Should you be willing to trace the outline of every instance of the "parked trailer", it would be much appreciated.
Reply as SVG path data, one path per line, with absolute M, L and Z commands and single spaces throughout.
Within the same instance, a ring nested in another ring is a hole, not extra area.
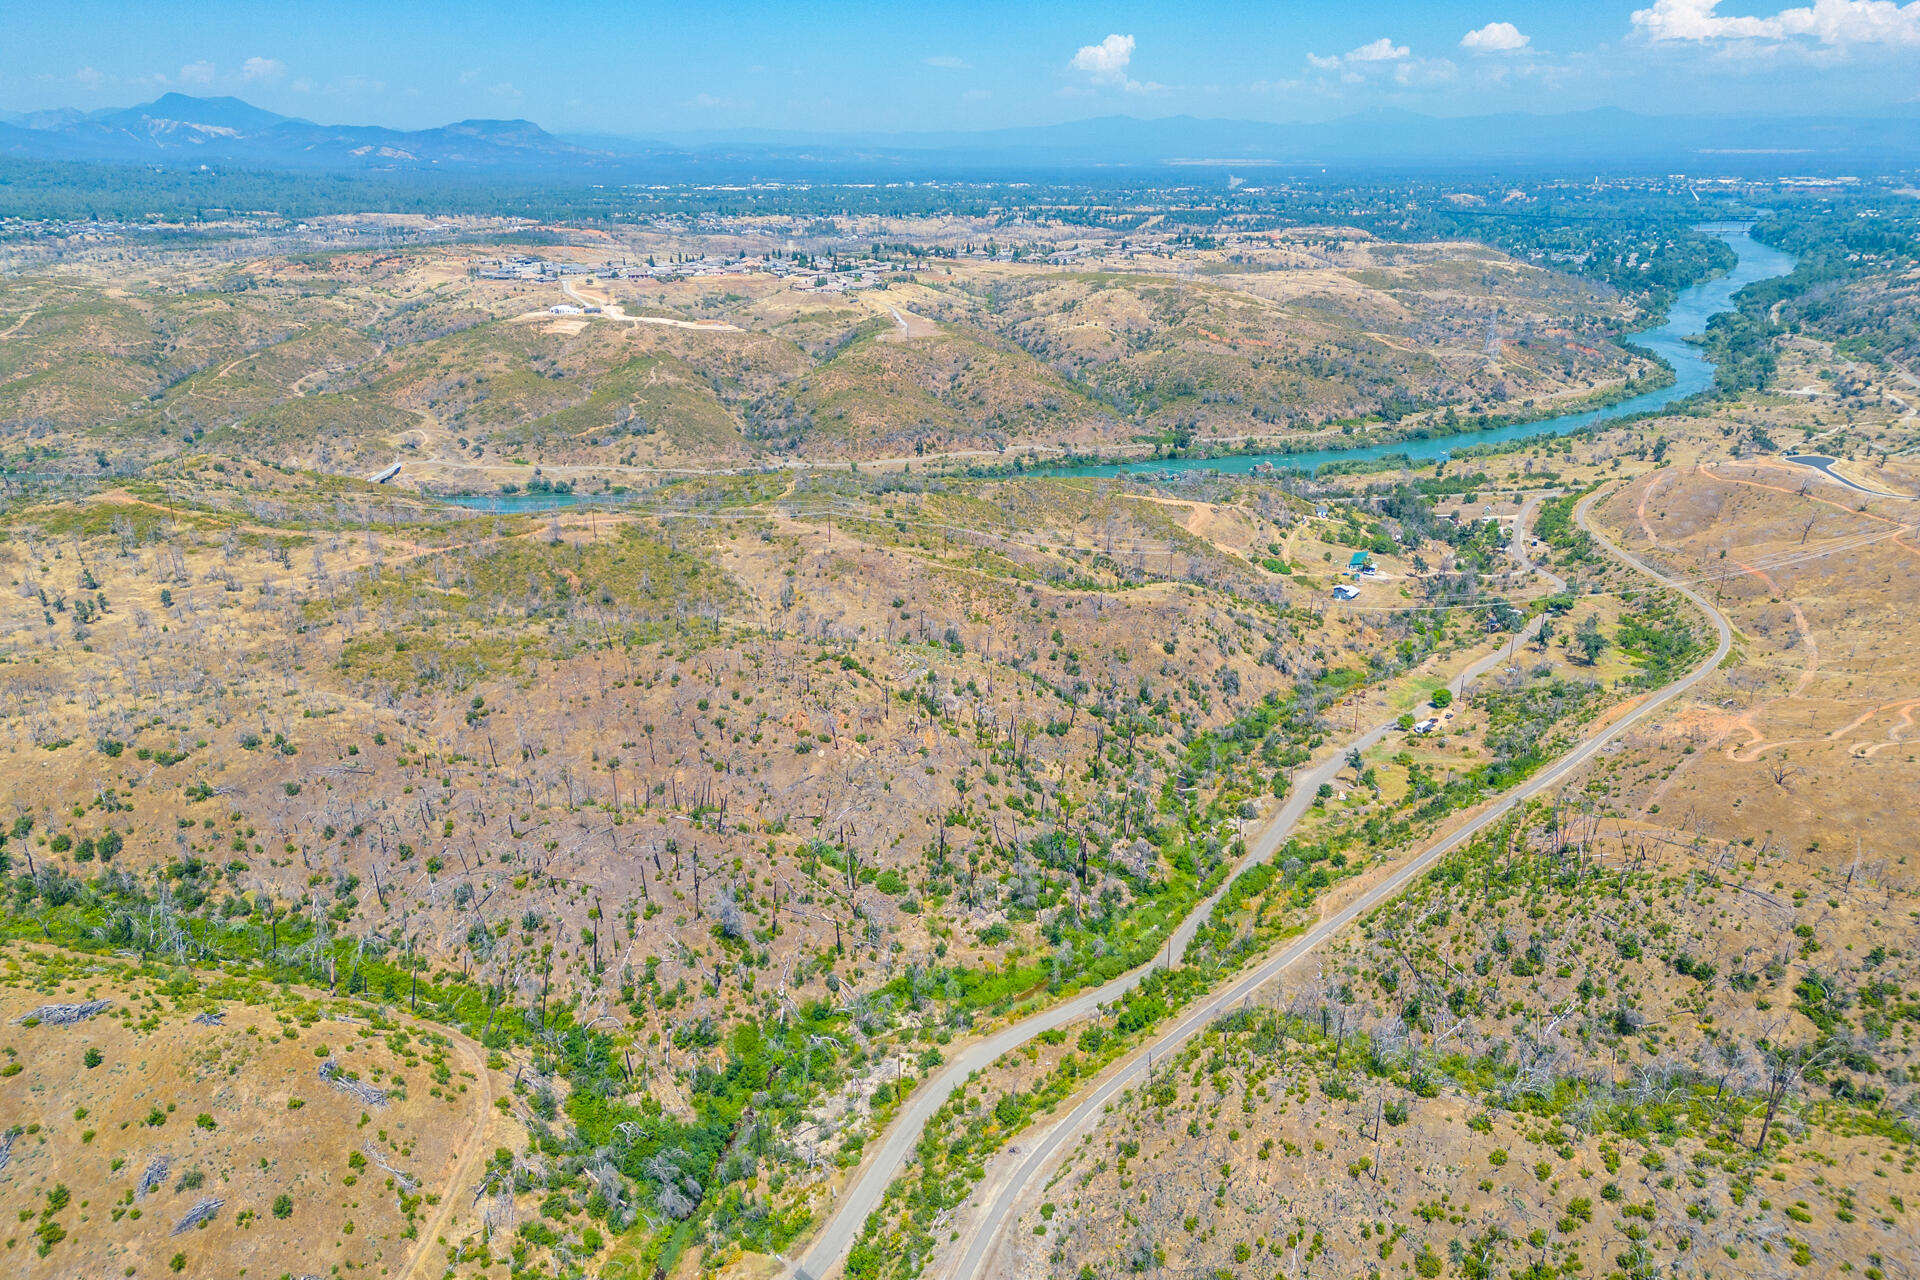
M 401 470 L 403 464 L 396 462 L 370 477 L 373 483 L 384 484 L 396 476 Z

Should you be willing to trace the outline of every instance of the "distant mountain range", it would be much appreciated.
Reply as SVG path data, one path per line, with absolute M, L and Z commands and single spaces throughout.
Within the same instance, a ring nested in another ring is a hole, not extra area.
M 965 133 L 825 134 L 742 129 L 636 137 L 553 134 L 526 120 L 466 120 L 423 131 L 320 123 L 276 114 L 235 98 L 169 94 L 144 105 L 84 112 L 69 109 L 0 116 L 0 157 L 177 166 L 212 165 L 295 172 L 510 174 L 581 180 L 889 180 L 1067 175 L 1152 180 L 1224 181 L 1226 171 L 1255 182 L 1263 171 L 1529 169 L 1711 173 L 1877 172 L 1920 165 L 1920 116 L 1869 118 L 1655 117 L 1608 109 L 1550 115 L 1509 114 L 1450 119 L 1383 110 L 1316 124 L 1281 124 L 1215 119 L 1106 117 L 1056 125 Z
M 147 104 L 88 112 L 59 110 L 0 117 L 0 154 L 22 158 L 178 165 L 212 163 L 270 170 L 368 171 L 425 169 L 504 170 L 574 169 L 611 160 L 611 156 L 564 142 L 526 120 L 466 120 L 428 130 L 403 131 L 374 126 L 326 125 L 274 113 L 232 97 L 205 98 L 169 93 Z

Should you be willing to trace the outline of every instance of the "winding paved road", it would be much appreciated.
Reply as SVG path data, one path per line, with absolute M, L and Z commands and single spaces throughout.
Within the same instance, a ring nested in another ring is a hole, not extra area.
M 1681 593 L 1713 620 L 1719 634 L 1715 651 L 1706 661 L 1588 738 L 1548 768 L 1403 864 L 1393 874 L 1246 975 L 1198 1003 L 1145 1045 L 1110 1068 L 1073 1110 L 1020 1152 L 1018 1162 L 984 1212 L 961 1229 L 966 1245 L 947 1274 L 955 1280 L 971 1280 L 984 1275 L 989 1254 L 1017 1213 L 1028 1188 L 1044 1189 L 1048 1168 L 1076 1135 L 1091 1126 L 1119 1093 L 1135 1085 L 1145 1073 L 1151 1057 L 1164 1057 L 1216 1018 L 1295 965 L 1342 928 L 1389 899 L 1438 860 L 1505 815 L 1513 807 L 1553 787 L 1625 731 L 1653 714 L 1715 671 L 1732 646 L 1732 630 L 1724 617 L 1704 596 L 1627 553 L 1591 526 L 1586 511 L 1599 495 L 1598 490 L 1575 506 L 1576 523 L 1609 552 L 1646 576 Z M 1308 796 L 1316 783 L 1304 782 L 1293 792 L 1296 798 Z M 1367 739 L 1376 741 L 1382 731 L 1376 729 Z M 1287 821 L 1286 810 L 1275 821 Z
M 835 1205 L 829 1221 L 792 1270 L 796 1280 L 818 1280 L 841 1262 L 858 1232 L 911 1155 L 933 1113 L 972 1074 L 1038 1034 L 1092 1016 L 1101 1005 L 1114 1002 L 1139 983 L 1158 961 L 1147 963 L 1100 986 L 1068 998 L 964 1047 L 917 1087 Z M 1246 853 L 1218 888 L 1184 918 L 1161 949 L 1163 956 L 1179 957 L 1232 881 L 1248 867 L 1269 859 L 1285 841 L 1322 784 L 1329 782 L 1343 769 L 1349 750 L 1365 751 L 1397 730 L 1397 717 L 1377 725 L 1346 742 L 1330 756 L 1293 777 L 1287 798 L 1249 843 Z M 1448 683 L 1457 698 L 1467 684 L 1508 661 L 1510 652 L 1537 630 L 1541 619 L 1536 617 L 1508 644 L 1473 663 Z M 1522 559 L 1529 522 L 1519 520 L 1513 541 L 1514 554 Z
M 1824 455 L 1804 454 L 1788 454 L 1784 456 L 1787 462 L 1809 467 L 1841 485 L 1861 493 L 1877 497 L 1902 499 L 1910 496 L 1866 487 L 1834 469 L 1839 459 Z

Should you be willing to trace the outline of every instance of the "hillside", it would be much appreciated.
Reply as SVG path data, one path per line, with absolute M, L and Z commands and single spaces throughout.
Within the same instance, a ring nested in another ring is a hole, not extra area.
M 159 963 L 69 956 L 40 947 L 9 945 L 5 953 L 0 1014 L 6 1021 L 5 1067 L 0 1067 L 1 1198 L 15 1227 L 6 1245 L 16 1275 L 306 1273 L 368 1269 L 395 1275 L 437 1273 L 438 1240 L 478 1231 L 477 1186 L 495 1146 L 526 1148 L 502 1058 L 394 1009 Z
M 1912 882 L 1899 834 L 1914 826 L 1914 421 L 1892 221 L 1852 215 L 1708 327 L 1722 385 L 1654 415 L 1412 460 L 1392 446 L 1611 400 L 1666 376 L 1620 340 L 1710 248 L 1662 226 L 1568 223 L 1567 240 L 1606 261 L 1588 280 L 1467 241 L 1157 214 L 1138 193 L 1107 207 L 866 214 L 855 194 L 707 191 L 708 208 L 577 224 L 421 215 L 0 228 L 0 1134 L 0 1189 L 21 1274 L 449 1275 L 464 1280 L 759 1280 L 795 1264 L 826 1280 L 968 1276 L 1594 1276 L 1903 1268 L 1914 1157 Z M 1386 445 L 1311 471 L 1200 469 L 1205 454 Z M 1094 455 L 1143 459 L 1141 470 L 1053 465 Z
M 1857 391 L 1837 370 L 1808 401 L 1753 396 L 1703 420 L 1662 422 L 1678 457 L 1612 489 L 1598 520 L 1621 546 L 1708 588 L 1735 628 L 1735 651 L 1712 680 L 1577 774 L 1558 796 L 1474 840 L 1239 1011 L 1178 1048 L 1023 1199 L 994 1273 L 1104 1275 L 1165 1268 L 1273 1275 L 1409 1266 L 1419 1274 L 1777 1274 L 1798 1269 L 1895 1273 L 1916 1264 L 1906 1220 L 1914 1179 L 1911 919 L 1917 886 L 1894 834 L 1914 822 L 1910 706 L 1916 652 L 1890 615 L 1920 584 L 1900 500 L 1869 498 L 1771 457 L 1720 451 L 1720 426 L 1770 414 L 1774 431 L 1795 423 L 1839 450 L 1851 434 L 1897 448 L 1910 424 L 1886 411 L 1861 423 L 1821 428 Z M 1606 555 L 1579 529 L 1551 519 L 1542 526 L 1558 573 L 1606 581 Z M 1664 665 L 1676 657 L 1633 625 L 1612 632 L 1606 651 Z M 1920 472 L 1897 461 L 1876 467 L 1873 486 L 1911 493 Z M 1611 431 L 1594 441 L 1594 462 L 1631 455 L 1633 435 Z M 1825 355 L 1810 341 L 1794 357 L 1796 377 Z
M 998 459 L 1023 451 L 1167 449 L 1453 431 L 1480 422 L 1537 416 L 1654 383 L 1663 372 L 1613 342 L 1630 310 L 1598 289 L 1468 244 L 1388 245 L 1358 233 L 1244 237 L 1222 251 L 1110 236 L 1082 248 L 1073 268 L 961 252 L 985 226 L 960 224 L 874 231 L 934 233 L 935 256 L 851 254 L 845 238 L 748 261 L 738 236 L 639 233 L 503 272 L 494 257 L 452 248 L 269 254 L 235 265 L 223 253 L 122 254 L 111 238 L 61 271 L 10 276 L 0 288 L 0 434 L 0 459 L 92 473 L 215 450 L 337 474 L 367 475 L 400 461 L 400 486 L 489 491 L 546 476 L 581 487 L 627 486 L 667 468 L 727 468 L 931 458 Z M 692 247 L 699 266 L 661 269 Z M 346 219 L 332 230 L 349 239 L 367 230 Z

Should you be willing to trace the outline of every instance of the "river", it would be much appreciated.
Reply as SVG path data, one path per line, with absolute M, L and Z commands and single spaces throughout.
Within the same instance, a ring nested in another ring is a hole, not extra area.
M 1033 474 L 1064 476 L 1107 476 L 1199 470 L 1244 474 L 1264 464 L 1296 470 L 1311 470 L 1329 462 L 1397 456 L 1418 460 L 1444 457 L 1470 446 L 1570 433 L 1602 421 L 1653 411 L 1712 387 L 1715 368 L 1688 339 L 1703 334 L 1710 316 L 1731 309 L 1734 295 L 1751 283 L 1788 274 L 1796 263 L 1792 256 L 1751 239 L 1747 225 L 1707 224 L 1698 229 L 1719 236 L 1735 251 L 1737 261 L 1730 271 L 1681 292 L 1662 325 L 1629 336 L 1628 341 L 1663 358 L 1675 372 L 1674 382 L 1606 407 L 1476 431 L 1367 446 L 1292 453 L 1253 453 L 1211 458 L 1149 459 L 1124 463 L 1038 468 Z M 583 494 L 522 493 L 455 496 L 446 500 L 458 505 L 497 512 L 534 511 L 598 502 L 619 502 L 617 497 Z
M 1753 240 L 1746 225 L 1708 224 L 1698 229 L 1721 237 L 1738 257 L 1732 270 L 1681 292 L 1662 325 L 1629 336 L 1628 342 L 1661 356 L 1674 370 L 1675 380 L 1665 387 L 1639 394 L 1609 406 L 1521 423 L 1427 439 L 1414 439 L 1369 446 L 1290 453 L 1253 453 L 1204 459 L 1180 458 L 1045 469 L 1041 474 L 1091 476 L 1207 470 L 1243 474 L 1265 463 L 1289 469 L 1310 470 L 1330 462 L 1400 456 L 1415 460 L 1442 458 L 1469 446 L 1569 433 L 1602 421 L 1653 411 L 1712 387 L 1715 367 L 1688 338 L 1703 334 L 1710 316 L 1731 309 L 1734 295 L 1751 283 L 1788 274 L 1796 264 L 1793 256 Z

